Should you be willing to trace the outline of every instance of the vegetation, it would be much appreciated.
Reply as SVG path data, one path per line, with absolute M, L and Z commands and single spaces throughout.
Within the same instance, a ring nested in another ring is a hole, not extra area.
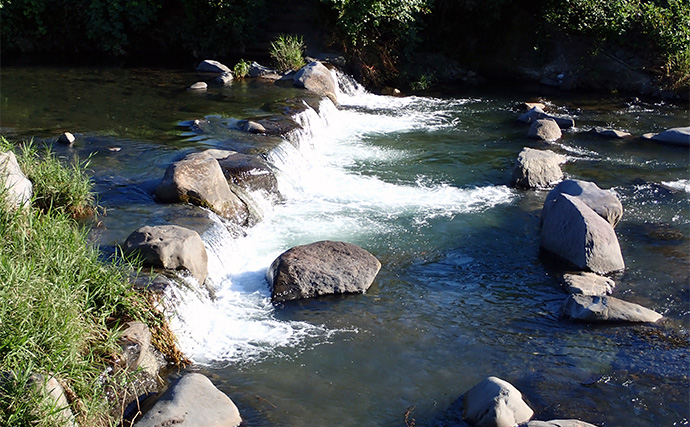
M 279 72 L 283 72 L 293 70 L 295 71 L 301 68 L 305 63 L 304 56 L 305 46 L 303 37 L 294 35 L 279 35 L 271 44 L 270 55 L 276 63 L 276 67 Z
M 86 229 L 73 220 L 74 213 L 80 213 L 93 197 L 82 192 L 91 186 L 83 170 L 84 163 L 77 162 L 77 166 L 63 166 L 53 153 L 40 158 L 30 145 L 18 150 L 18 159 L 21 165 L 34 173 L 34 207 L 14 210 L 0 201 L 0 229 L 3 237 L 0 244 L 0 425 L 54 425 L 59 421 L 54 414 L 63 408 L 49 407 L 29 380 L 32 374 L 53 375 L 60 380 L 66 391 L 71 408 L 80 425 L 94 426 L 115 424 L 119 421 L 110 419 L 104 392 L 107 366 L 112 366 L 119 350 L 116 342 L 119 327 L 127 320 L 141 320 L 150 326 L 158 342 L 171 339 L 162 332 L 166 330 L 164 319 L 152 309 L 150 295 L 133 291 L 127 280 L 134 266 L 119 261 L 102 262 L 97 250 L 88 244 Z M 37 180 L 47 178 L 46 171 L 53 171 L 52 183 L 45 185 Z M 0 146 L 5 150 L 13 145 L 0 136 Z
M 236 77 L 242 79 L 240 78 L 245 78 L 249 73 L 251 66 L 251 62 L 241 59 L 241 60 L 237 62 L 233 68 L 233 72 L 235 76 Z

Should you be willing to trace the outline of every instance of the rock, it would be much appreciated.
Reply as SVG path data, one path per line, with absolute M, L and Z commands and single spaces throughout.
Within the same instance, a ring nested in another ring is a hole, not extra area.
M 13 152 L 9 151 L 0 154 L 0 194 L 4 194 L 4 199 L 12 209 L 28 207 L 30 205 L 33 192 L 33 187 L 31 182 L 24 174 L 21 169 Z
M 44 375 L 38 374 L 32 374 L 29 380 L 44 397 L 43 402 L 50 415 L 45 416 L 44 420 L 47 424 L 52 425 L 51 421 L 60 426 L 69 427 L 77 427 L 78 425 L 65 394 L 63 386 L 54 376 L 50 375 L 47 379 Z
M 559 127 L 563 129 L 567 129 L 575 126 L 574 118 L 566 117 L 561 117 L 545 113 L 539 106 L 535 106 L 526 113 L 521 116 L 517 119 L 520 122 L 530 124 L 536 120 L 549 118 L 553 120 L 557 123 Z
M 540 109 L 541 110 L 545 110 L 547 105 L 541 102 L 524 102 L 520 104 L 520 108 L 524 111 L 528 111 L 536 107 Z
M 122 360 L 126 368 L 131 371 L 142 370 L 155 379 L 158 375 L 159 370 L 163 364 L 161 358 L 151 344 L 151 333 L 147 325 L 139 321 L 127 322 L 127 327 L 122 334 L 118 342 L 122 350 Z
M 278 194 L 278 188 L 277 179 L 273 171 L 261 157 L 252 155 L 240 154 L 238 153 L 218 160 L 220 166 L 227 180 L 249 191 L 263 190 L 270 194 Z
M 545 216 L 542 210 L 541 247 L 546 250 L 575 265 L 577 268 L 603 274 L 621 270 L 625 268 L 618 240 L 613 227 L 584 203 L 577 198 L 567 194 L 559 194 L 557 199 L 552 204 Z
M 601 189 L 594 183 L 586 181 L 576 180 L 564 180 L 557 185 L 550 191 L 545 200 L 542 212 L 542 218 L 548 215 L 550 209 L 553 203 L 560 194 L 567 194 L 576 197 L 608 222 L 614 227 L 618 224 L 623 214 L 623 206 L 614 191 Z
M 615 283 L 612 279 L 589 272 L 579 272 L 575 273 L 565 273 L 563 276 L 563 284 L 564 286 L 570 294 L 578 294 L 592 296 L 601 296 L 610 295 L 615 287 Z
M 261 65 L 256 62 L 252 62 L 251 66 L 250 64 L 249 76 L 255 78 L 273 76 L 279 77 L 279 74 L 277 70 L 266 67 Z
M 562 133 L 560 127 L 553 119 L 548 118 L 544 119 L 539 119 L 533 122 L 532 123 L 528 132 L 528 137 L 545 141 L 554 141 L 562 137 Z
M 466 392 L 463 399 L 463 419 L 476 427 L 511 427 L 529 420 L 533 416 L 533 411 L 522 399 L 521 393 L 511 384 L 496 377 L 488 377 Z
M 197 280 L 201 285 L 205 281 L 208 271 L 208 257 L 202 240 L 198 232 L 174 225 L 162 225 L 160 226 L 143 226 L 131 233 L 124 243 L 124 251 L 128 254 L 136 254 L 142 257 L 145 264 L 174 270 L 187 269 Z
M 390 96 L 400 96 L 402 95 L 400 90 L 396 88 L 390 87 L 385 87 L 380 91 L 381 95 Z
M 540 421 L 534 420 L 520 425 L 520 427 L 597 427 L 594 425 L 583 421 L 572 419 L 559 419 L 555 420 L 545 421 Z
M 189 87 L 189 90 L 196 91 L 203 91 L 207 90 L 208 85 L 204 82 L 196 82 Z
M 238 123 L 241 131 L 245 132 L 258 134 L 262 133 L 266 133 L 266 128 L 260 123 L 254 121 L 248 120 L 243 120 Z
M 217 61 L 213 60 L 204 60 L 197 66 L 196 71 L 200 72 L 221 73 L 230 73 L 231 69 L 225 65 Z
M 232 191 L 215 156 L 224 154 L 222 150 L 208 150 L 201 153 L 194 153 L 169 166 L 162 181 L 155 190 L 156 199 L 164 203 L 187 202 L 210 209 L 216 213 L 240 225 L 245 223 L 249 215 L 247 207 Z
M 657 134 L 653 133 L 644 134 L 642 138 L 649 139 L 671 145 L 675 145 L 685 147 L 690 147 L 690 126 L 686 127 L 681 127 L 669 129 Z
M 294 75 L 293 80 L 295 86 L 307 89 L 320 95 L 325 96 L 332 100 L 337 106 L 337 82 L 329 69 L 325 67 L 322 63 L 315 61 L 304 66 Z
M 513 172 L 512 183 L 515 187 L 530 188 L 546 188 L 563 178 L 563 173 L 559 165 L 566 163 L 566 157 L 555 153 L 549 150 L 537 150 L 526 147 L 519 153 Z
M 631 136 L 631 134 L 627 132 L 608 128 L 595 127 L 590 130 L 591 133 L 604 138 L 615 139 L 622 139 L 627 138 Z
M 234 79 L 232 72 L 228 71 L 222 73 L 213 80 L 214 83 L 221 85 L 227 85 L 231 83 Z
M 294 247 L 280 255 L 271 265 L 267 272 L 267 279 L 272 290 L 272 301 L 283 301 L 313 297 L 322 295 L 352 293 L 363 293 L 370 287 L 381 266 L 380 262 L 371 254 L 358 246 L 343 242 L 321 241 L 306 245 Z
M 321 53 L 315 58 L 319 61 L 332 64 L 341 69 L 345 68 L 347 64 L 347 61 L 343 55 L 335 53 Z
M 72 147 L 76 139 L 73 134 L 69 132 L 65 132 L 59 136 L 57 140 L 58 143 L 66 145 Z
M 563 314 L 571 319 L 592 322 L 602 322 L 606 321 L 615 322 L 655 322 L 662 318 L 662 315 L 654 311 L 633 303 L 628 302 L 609 296 L 570 295 L 566 300 L 563 307 Z
M 186 426 L 223 427 L 238 427 L 242 421 L 238 409 L 229 397 L 215 387 L 211 381 L 202 374 L 190 373 L 185 375 L 168 388 L 154 405 L 140 420 L 135 422 L 136 427 Z

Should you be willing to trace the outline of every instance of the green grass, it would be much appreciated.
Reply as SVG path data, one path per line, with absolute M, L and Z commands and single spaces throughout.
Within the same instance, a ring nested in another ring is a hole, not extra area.
M 50 413 L 56 410 L 41 404 L 42 398 L 26 380 L 31 373 L 54 375 L 61 380 L 73 398 L 70 405 L 81 426 L 115 425 L 119 422 L 109 417 L 101 375 L 115 359 L 119 349 L 116 343 L 119 325 L 131 319 L 142 320 L 150 326 L 159 343 L 170 340 L 164 321 L 151 307 L 150 295 L 133 291 L 127 280 L 134 266 L 120 261 L 102 262 L 96 249 L 88 244 L 87 231 L 74 220 L 74 216 L 93 200 L 90 183 L 81 164 L 77 161 L 78 166 L 65 166 L 51 153 L 38 157 L 33 150 L 19 149 L 19 163 L 29 171 L 29 176 L 47 178 L 47 172 L 53 172 L 50 184 L 39 185 L 34 181 L 34 206 L 28 209 L 12 209 L 0 199 L 0 303 L 0 425 L 52 425 Z M 7 141 L 1 138 L 0 147 L 8 147 Z
M 274 59 L 278 71 L 283 72 L 291 70 L 295 71 L 301 68 L 305 63 L 304 57 L 305 45 L 302 37 L 293 35 L 279 35 L 275 40 L 271 42 L 270 56 Z

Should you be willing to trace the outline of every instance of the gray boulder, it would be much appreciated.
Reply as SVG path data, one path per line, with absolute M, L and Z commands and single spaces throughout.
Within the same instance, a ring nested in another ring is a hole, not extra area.
M 681 127 L 669 129 L 659 133 L 652 133 L 644 134 L 643 138 L 664 143 L 666 144 L 686 147 L 690 147 L 690 126 L 686 127 Z
M 337 106 L 337 82 L 329 69 L 320 62 L 315 61 L 306 65 L 296 72 L 293 78 L 294 86 L 309 90 L 318 94 L 330 98 Z
M 544 141 L 554 141 L 559 139 L 562 135 L 561 129 L 557 123 L 551 118 L 537 119 L 532 123 L 528 132 L 528 137 Z
M 600 189 L 595 183 L 586 181 L 576 180 L 564 180 L 557 185 L 554 189 L 550 191 L 546 198 L 542 212 L 542 218 L 547 216 L 554 202 L 560 194 L 567 194 L 577 198 L 597 213 L 614 227 L 618 224 L 623 214 L 623 207 L 621 202 L 613 191 Z
M 324 295 L 352 293 L 363 293 L 370 287 L 381 266 L 380 262 L 369 252 L 353 244 L 343 242 L 321 241 L 306 245 L 294 247 L 280 255 L 271 265 L 267 272 L 267 279 L 271 288 L 273 301 L 283 301 L 307 298 Z
M 559 194 L 558 198 L 552 203 L 547 215 L 542 215 L 541 247 L 546 250 L 575 265 L 579 269 L 588 270 L 601 274 L 622 270 L 625 267 L 618 240 L 613 227 L 580 200 L 567 194 Z
M 594 425 L 583 421 L 572 419 L 555 419 L 557 420 L 544 421 L 540 421 L 534 420 L 520 425 L 520 427 L 597 427 Z
M 126 240 L 123 248 L 126 253 L 141 256 L 145 264 L 172 270 L 187 269 L 197 280 L 201 285 L 205 281 L 208 271 L 208 256 L 202 240 L 198 232 L 174 225 L 163 225 L 159 226 L 144 226 L 134 231 Z
M 565 156 L 557 154 L 549 150 L 537 150 L 526 147 L 519 153 L 513 172 L 512 183 L 515 187 L 528 188 L 546 188 L 563 178 L 563 174 L 560 165 L 566 162 Z
M 591 296 L 601 296 L 610 295 L 615 287 L 615 283 L 612 279 L 589 272 L 579 272 L 577 273 L 565 273 L 563 276 L 563 284 L 569 294 L 577 294 Z
M 238 123 L 240 129 L 244 132 L 253 133 L 257 134 L 266 133 L 266 128 L 262 124 L 255 121 L 247 120 L 243 120 Z
M 31 182 L 24 174 L 21 169 L 13 152 L 8 152 L 0 153 L 0 195 L 3 195 L 6 203 L 12 208 L 29 207 L 33 191 L 33 187 Z
M 211 381 L 202 374 L 190 373 L 185 375 L 168 388 L 154 405 L 140 420 L 135 422 L 136 427 L 146 427 L 177 426 L 184 427 L 238 427 L 242 421 L 238 409 L 229 397 L 215 387 Z
M 230 68 L 223 64 L 215 60 L 204 60 L 197 66 L 196 71 L 200 72 L 221 73 L 227 73 L 231 72 Z
M 253 78 L 264 78 L 279 79 L 280 76 L 277 70 L 266 67 L 256 62 L 252 62 L 250 66 L 249 72 L 249 76 Z
M 227 85 L 231 83 L 234 79 L 232 72 L 228 71 L 221 73 L 220 75 L 213 79 L 213 83 L 220 85 Z
M 270 194 L 278 194 L 277 179 L 273 171 L 261 157 L 257 156 L 237 153 L 227 157 L 217 160 L 225 176 L 226 180 L 249 191 L 263 190 Z
M 152 335 L 147 325 L 139 321 L 127 322 L 127 326 L 119 338 L 118 343 L 122 350 L 122 361 L 127 370 L 134 371 L 140 370 L 147 373 L 153 378 L 157 378 L 159 369 L 163 366 L 162 358 L 152 345 L 151 342 Z
M 463 397 L 463 419 L 473 426 L 482 427 L 511 427 L 529 420 L 533 416 L 533 411 L 522 399 L 521 393 L 511 384 L 496 377 L 488 377 L 467 391 Z
M 179 202 L 190 203 L 210 209 L 219 215 L 241 225 L 247 221 L 249 214 L 247 207 L 238 196 L 231 191 L 216 157 L 225 153 L 235 153 L 221 150 L 208 150 L 201 153 L 194 153 L 169 166 L 162 181 L 156 189 L 155 194 L 159 202 L 166 203 L 174 203 Z
M 571 319 L 592 322 L 655 322 L 662 318 L 662 315 L 654 311 L 633 303 L 628 302 L 609 296 L 600 296 L 570 295 L 566 300 L 563 307 L 563 314 Z
M 628 132 L 608 128 L 596 127 L 590 130 L 590 133 L 594 134 L 603 138 L 616 139 L 622 139 L 627 138 L 632 135 Z
M 197 82 L 193 84 L 188 88 L 188 89 L 192 91 L 198 91 L 202 92 L 207 90 L 208 86 L 208 84 L 204 82 Z
M 555 121 L 561 129 L 567 129 L 575 126 L 574 118 L 568 117 L 564 117 L 552 115 L 544 112 L 539 106 L 535 106 L 528 111 L 517 119 L 520 122 L 530 124 L 537 120 L 542 119 L 551 119 Z

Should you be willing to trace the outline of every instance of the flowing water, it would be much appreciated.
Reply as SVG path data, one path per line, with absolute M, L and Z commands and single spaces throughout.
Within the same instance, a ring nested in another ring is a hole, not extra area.
M 234 132 L 228 125 L 235 120 L 268 114 L 260 106 L 300 95 L 300 91 L 249 80 L 200 94 L 183 89 L 197 79 L 192 73 L 163 70 L 2 68 L 0 130 L 7 137 L 49 139 L 68 129 L 79 137 L 75 148 L 55 147 L 62 156 L 88 158 L 105 215 L 93 229 L 93 238 L 107 254 L 140 225 L 174 223 L 200 230 L 209 254 L 209 283 L 215 290 L 215 298 L 182 287 L 170 290 L 176 313 L 171 320 L 183 351 L 196 362 L 192 369 L 203 372 L 238 405 L 247 426 L 403 426 L 413 418 L 417 426 L 458 426 L 457 397 L 483 378 L 493 374 L 514 384 L 535 411 L 537 419 L 578 418 L 605 426 L 689 425 L 689 365 L 690 170 L 688 150 L 639 140 L 600 140 L 587 132 L 592 126 L 611 126 L 637 134 L 690 124 L 687 107 L 601 95 L 546 93 L 544 88 L 490 88 L 424 97 L 395 98 L 373 95 L 353 86 L 341 93 L 339 109 L 327 101 L 294 117 L 304 127 L 291 141 Z M 627 267 L 616 279 L 615 296 L 661 311 L 666 318 L 657 325 L 590 325 L 561 319 L 560 308 L 565 296 L 557 280 L 558 266 L 539 252 L 539 214 L 546 191 L 518 191 L 508 186 L 515 157 L 524 146 L 550 149 L 566 155 L 565 175 L 614 189 L 624 203 L 625 215 L 616 229 Z M 212 213 L 188 206 L 156 204 L 151 194 L 170 163 L 190 152 L 212 147 L 249 151 L 261 146 L 278 177 L 281 202 L 254 193 L 263 221 L 245 230 L 232 229 Z M 335 296 L 273 305 L 264 275 L 269 264 L 286 248 L 319 240 L 342 240 L 358 244 L 378 257 L 383 266 L 371 288 L 363 295 Z M 556 111 L 574 116 L 578 125 L 549 147 L 525 138 L 527 128 L 516 123 L 517 103 L 535 95 L 547 95 Z M 198 118 L 206 124 L 202 132 L 189 125 Z

